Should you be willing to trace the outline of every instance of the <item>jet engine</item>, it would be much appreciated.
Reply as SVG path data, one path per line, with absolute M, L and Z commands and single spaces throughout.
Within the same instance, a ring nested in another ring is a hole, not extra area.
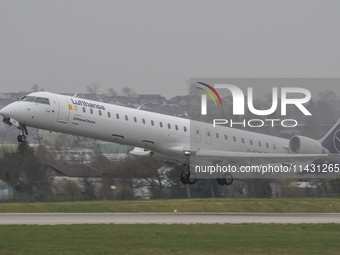
M 319 141 L 303 136 L 294 136 L 290 139 L 289 144 L 289 149 L 291 153 L 304 154 L 319 154 L 328 153 L 328 150 L 323 147 Z

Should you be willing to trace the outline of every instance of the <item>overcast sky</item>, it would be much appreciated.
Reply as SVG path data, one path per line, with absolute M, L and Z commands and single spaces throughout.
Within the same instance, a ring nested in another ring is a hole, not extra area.
M 113 88 L 118 92 L 124 87 L 129 87 L 140 93 L 152 93 L 161 94 L 167 97 L 186 94 L 188 90 L 187 81 L 192 77 L 339 77 L 340 59 L 340 1 L 253 1 L 207 1 L 191 0 L 187 1 L 133 0 L 116 1 L 62 0 L 55 1 L 37 0 L 0 0 L 0 92 L 28 91 L 34 84 L 53 92 L 85 92 L 87 86 L 95 83 L 100 86 L 100 92 L 106 92 L 108 88 Z

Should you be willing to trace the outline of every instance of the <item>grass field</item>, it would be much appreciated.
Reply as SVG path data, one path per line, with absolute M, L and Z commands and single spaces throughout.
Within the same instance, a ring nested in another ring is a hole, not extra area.
M 30 226 L 11 225 L 0 226 L 0 254 L 23 254 L 27 255 L 52 254 L 139 254 L 257 254 L 265 255 L 270 254 L 310 254 L 339 254 L 340 246 L 340 225 L 336 224 L 302 224 L 296 225 L 264 224 L 244 224 L 234 225 L 230 224 L 220 225 L 216 224 L 206 225 L 201 224 L 189 225 L 100 225 Z
M 340 199 L 330 198 L 317 198 L 315 199 L 193 199 L 171 200 L 155 200 L 115 201 L 78 202 L 39 203 L 0 203 L 0 213 L 23 212 L 51 212 L 84 212 L 82 213 L 101 212 L 173 212 L 175 208 L 180 212 L 252 212 L 285 213 L 333 213 L 340 212 Z
M 23 254 L 27 255 L 54 254 L 171 254 L 239 254 L 243 255 L 254 254 L 271 254 L 275 255 L 286 254 L 339 254 L 340 246 L 340 224 L 200 224 L 188 225 L 174 224 L 170 225 L 159 224 L 116 225 L 86 224 L 84 225 L 59 225 L 49 226 L 27 225 L 0 225 L 0 254 Z M 118 201 L 76 202 L 54 203 L 0 203 L 0 212 L 133 212 L 172 212 L 176 209 L 180 212 L 305 212 L 335 213 L 340 211 L 340 199 L 187 199 L 183 200 Z

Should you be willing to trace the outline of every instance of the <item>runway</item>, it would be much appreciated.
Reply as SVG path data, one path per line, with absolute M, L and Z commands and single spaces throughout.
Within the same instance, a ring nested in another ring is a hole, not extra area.
M 195 224 L 199 223 L 206 224 L 222 224 L 229 223 L 233 224 L 250 223 L 273 223 L 284 224 L 288 223 L 292 224 L 307 223 L 340 223 L 340 213 L 331 213 L 327 214 L 319 213 L 0 213 L 0 225 L 19 224 L 53 225 L 64 224 Z

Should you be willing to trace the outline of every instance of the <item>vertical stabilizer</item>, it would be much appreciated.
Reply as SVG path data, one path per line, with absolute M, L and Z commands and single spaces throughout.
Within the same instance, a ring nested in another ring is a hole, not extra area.
M 340 118 L 337 122 L 328 132 L 323 138 L 319 140 L 323 147 L 329 150 L 330 153 L 340 153 Z

